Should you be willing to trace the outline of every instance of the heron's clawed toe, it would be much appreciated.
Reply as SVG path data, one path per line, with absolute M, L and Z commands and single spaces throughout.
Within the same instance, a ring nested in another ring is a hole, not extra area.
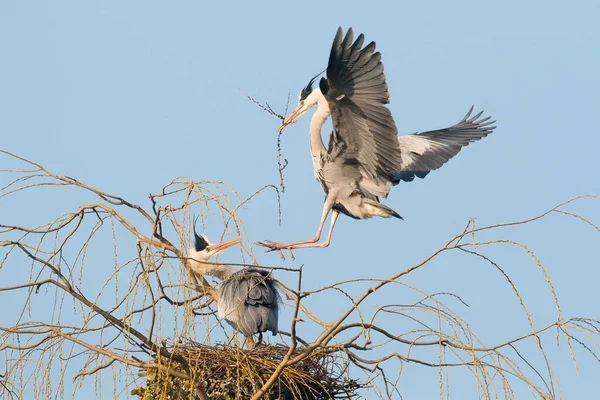
M 277 251 L 283 261 L 285 261 L 285 255 L 284 255 L 282 250 L 280 249 L 272 249 L 267 251 L 268 252 L 273 251 Z
M 262 242 L 257 242 L 257 245 L 268 248 L 267 252 L 278 250 L 285 248 L 285 246 L 279 243 L 273 241 L 267 240 L 266 240 Z
M 292 250 L 292 247 L 288 247 L 287 249 L 290 257 L 293 260 L 295 260 L 295 257 Z
M 292 250 L 293 247 L 289 245 L 283 244 L 268 240 L 263 241 L 255 243 L 260 246 L 267 248 L 266 253 L 270 252 L 277 251 L 282 259 L 285 260 L 285 256 L 282 250 L 287 249 L 289 256 L 293 259 L 295 259 Z
M 273 251 L 278 250 L 277 246 L 278 244 L 269 240 L 266 240 L 262 242 L 256 242 L 257 245 L 263 247 L 267 248 L 266 252 L 270 252 Z

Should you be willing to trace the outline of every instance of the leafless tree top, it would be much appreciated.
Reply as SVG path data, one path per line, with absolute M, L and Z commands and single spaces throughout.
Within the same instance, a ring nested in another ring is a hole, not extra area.
M 222 221 L 222 236 L 243 238 L 239 265 L 271 269 L 294 286 L 282 285 L 287 297 L 285 308 L 292 314 L 291 323 L 275 341 L 285 347 L 276 367 L 254 392 L 254 400 L 269 392 L 287 368 L 306 360 L 317 351 L 335 355 L 346 364 L 346 373 L 359 380 L 381 399 L 397 396 L 404 368 L 432 368 L 439 372 L 437 383 L 441 397 L 450 397 L 450 371 L 459 369 L 471 374 L 480 398 L 514 398 L 513 385 L 526 385 L 534 398 L 548 399 L 560 397 L 557 380 L 544 344 L 562 341 L 570 353 L 576 369 L 578 352 L 590 353 L 599 362 L 597 351 L 600 323 L 596 320 L 563 315 L 555 288 L 539 257 L 523 242 L 505 238 L 506 229 L 519 229 L 524 225 L 559 214 L 579 221 L 600 233 L 597 223 L 570 210 L 585 198 L 597 202 L 598 196 L 582 195 L 525 220 L 478 227 L 472 219 L 444 245 L 411 266 L 400 268 L 385 280 L 362 276 L 348 281 L 330 282 L 314 290 L 304 290 L 303 269 L 280 265 L 261 265 L 254 256 L 238 211 L 242 207 L 251 207 L 254 198 L 280 194 L 275 186 L 264 186 L 244 200 L 225 182 L 195 181 L 180 176 L 149 197 L 149 207 L 143 207 L 119 196 L 93 188 L 75 178 L 57 175 L 40 165 L 2 150 L 0 198 L 29 196 L 42 204 L 57 191 L 68 191 L 76 206 L 67 204 L 52 211 L 55 216 L 33 225 L 9 222 L 21 218 L 4 212 L 0 218 L 0 294 L 12 311 L 0 324 L 0 392 L 3 398 L 65 398 L 87 387 L 105 398 L 111 392 L 115 398 L 145 384 L 138 371 L 159 371 L 192 384 L 195 398 L 211 398 L 206 386 L 194 378 L 197 369 L 176 348 L 192 341 L 213 346 L 216 341 L 237 341 L 214 315 L 214 283 L 191 272 L 183 249 L 189 248 L 192 214 L 200 214 L 200 225 L 217 218 Z M 529 323 L 529 330 L 493 344 L 480 340 L 467 321 L 454 308 L 465 303 L 460 293 L 428 293 L 406 283 L 406 277 L 424 269 L 451 252 L 463 254 L 498 272 L 519 303 Z M 495 246 L 510 246 L 521 251 L 520 261 L 529 262 L 539 269 L 553 298 L 556 320 L 544 326 L 536 326 L 521 291 L 506 268 L 487 254 L 486 249 Z M 307 307 L 307 298 L 333 300 L 340 311 L 335 320 L 324 320 L 321 310 Z M 382 295 L 390 286 L 403 289 L 396 304 L 386 304 Z M 518 350 L 516 344 L 528 346 L 527 354 L 540 354 L 543 364 L 536 364 Z M 309 323 L 316 335 L 303 335 Z

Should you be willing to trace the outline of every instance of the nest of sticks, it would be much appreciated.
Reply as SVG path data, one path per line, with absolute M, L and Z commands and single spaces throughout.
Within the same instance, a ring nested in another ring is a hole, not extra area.
M 194 382 L 176 377 L 162 369 L 152 367 L 142 371 L 141 375 L 145 377 L 145 385 L 132 390 L 132 394 L 143 400 L 156 399 L 185 400 L 196 399 L 195 386 L 200 384 L 210 399 L 248 399 L 261 388 L 273 373 L 289 349 L 286 345 L 260 345 L 251 350 L 247 350 L 222 344 L 211 346 L 195 343 L 173 345 L 170 350 L 174 356 L 170 359 L 184 358 L 188 363 Z M 309 357 L 285 369 L 263 398 L 284 400 L 295 399 L 348 399 L 358 396 L 357 391 L 365 385 L 349 377 L 347 371 L 348 364 L 347 360 L 329 352 L 315 350 Z M 184 372 L 179 362 L 166 360 L 162 357 L 156 357 L 151 364 L 161 364 L 167 366 L 172 370 Z M 298 348 L 296 353 L 302 352 L 303 348 Z

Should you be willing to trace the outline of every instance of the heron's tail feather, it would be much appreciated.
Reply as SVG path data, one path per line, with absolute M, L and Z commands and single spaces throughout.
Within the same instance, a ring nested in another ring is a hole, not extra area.
M 403 220 L 403 219 L 397 212 L 383 204 L 371 199 L 363 198 L 362 203 L 367 206 L 371 208 L 371 212 L 375 215 L 380 216 L 386 218 L 394 217 Z

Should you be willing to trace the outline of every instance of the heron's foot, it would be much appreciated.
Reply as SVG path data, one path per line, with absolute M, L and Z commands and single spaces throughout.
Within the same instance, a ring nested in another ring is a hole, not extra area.
M 285 260 L 285 256 L 282 250 L 286 250 L 293 261 L 295 259 L 294 255 L 292 251 L 295 248 L 293 244 L 282 244 L 268 240 L 263 241 L 265 242 L 257 242 L 257 245 L 267 248 L 266 252 L 277 251 L 282 259 Z

